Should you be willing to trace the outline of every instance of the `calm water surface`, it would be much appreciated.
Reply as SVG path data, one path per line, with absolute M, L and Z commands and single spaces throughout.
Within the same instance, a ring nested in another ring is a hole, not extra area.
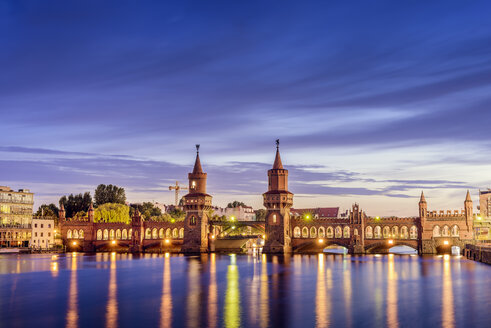
M 208 255 L 191 257 L 162 255 L 135 256 L 123 254 L 74 254 L 61 255 L 0 255 L 0 327 L 304 327 L 489 327 L 491 306 L 491 266 L 455 257 L 444 256 L 424 257 L 404 255 L 363 256 L 321 255 L 296 255 L 288 258 L 260 255 Z

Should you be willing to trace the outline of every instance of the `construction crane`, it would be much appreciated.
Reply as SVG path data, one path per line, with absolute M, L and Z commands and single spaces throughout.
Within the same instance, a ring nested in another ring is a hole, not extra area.
M 189 188 L 181 186 L 177 180 L 175 184 L 176 185 L 173 185 L 169 186 L 169 190 L 175 190 L 175 206 L 177 207 L 179 204 L 179 191 L 182 190 L 186 190 Z

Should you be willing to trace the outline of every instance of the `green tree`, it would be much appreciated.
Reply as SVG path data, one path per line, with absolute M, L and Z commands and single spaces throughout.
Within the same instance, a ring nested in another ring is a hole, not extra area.
M 40 216 L 49 217 L 58 217 L 59 209 L 55 204 L 51 203 L 52 204 L 43 204 L 40 206 L 35 214 L 35 216 L 37 216 L 42 217 Z
M 109 223 L 120 222 L 129 224 L 131 220 L 130 217 L 130 207 L 126 205 L 114 203 L 107 203 L 97 207 L 94 212 L 94 222 L 107 222 Z
M 92 197 L 90 196 L 90 192 L 86 192 L 83 194 L 79 194 L 75 195 L 71 194 L 67 197 L 68 196 L 62 196 L 59 201 L 60 206 L 63 204 L 66 214 L 65 214 L 67 218 L 72 218 L 74 214 L 75 214 L 81 211 L 87 211 L 92 201 Z
M 264 209 L 259 209 L 255 211 L 256 216 L 256 220 L 261 221 L 265 219 L 266 217 L 266 213 L 268 212 Z
M 113 203 L 126 204 L 126 199 L 125 192 L 124 188 L 113 185 L 107 185 L 101 184 L 97 186 L 94 195 L 96 206 L 99 206 L 108 203 Z
M 146 220 L 155 219 L 158 217 L 162 216 L 162 212 L 160 208 L 156 207 L 153 203 L 149 202 L 143 202 L 141 205 L 139 204 L 134 205 L 133 207 L 137 208 Z M 132 214 L 134 213 L 134 209 L 131 213 Z
M 241 206 L 243 207 L 247 205 L 246 204 L 242 202 L 236 201 L 232 201 L 234 202 L 228 203 L 227 208 L 235 208 Z

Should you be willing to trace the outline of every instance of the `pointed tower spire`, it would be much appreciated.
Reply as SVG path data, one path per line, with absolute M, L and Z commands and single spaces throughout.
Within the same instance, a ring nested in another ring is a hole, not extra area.
M 273 169 L 283 169 L 283 167 L 279 151 L 279 139 L 277 139 L 276 142 L 276 146 L 277 148 L 275 160 L 273 165 Z
M 469 190 L 467 190 L 466 200 L 464 201 L 468 202 L 468 201 L 472 202 L 471 196 Z
M 203 173 L 200 161 L 199 154 L 199 149 L 200 145 L 198 143 L 196 146 L 197 153 L 195 162 L 193 172 L 191 173 L 196 174 Z
M 426 199 L 425 198 L 423 190 L 421 193 L 420 201 L 421 203 L 425 202 L 426 204 Z

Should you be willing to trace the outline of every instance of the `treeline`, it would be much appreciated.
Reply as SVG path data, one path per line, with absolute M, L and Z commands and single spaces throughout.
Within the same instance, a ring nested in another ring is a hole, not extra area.
M 92 198 L 90 192 L 75 194 L 71 194 L 60 198 L 58 206 L 54 204 L 45 204 L 41 205 L 35 215 L 37 216 L 54 217 L 58 220 L 60 207 L 63 205 L 65 212 L 65 217 L 70 218 L 85 218 L 91 203 L 94 205 L 94 222 L 117 222 L 130 223 L 132 215 L 137 207 L 145 220 L 171 221 L 184 220 L 185 213 L 177 208 L 167 213 L 162 213 L 161 209 L 157 207 L 151 202 L 144 202 L 143 204 L 130 206 L 126 205 L 126 197 L 124 188 L 113 185 L 107 185 L 101 184 L 94 190 L 94 201 Z

